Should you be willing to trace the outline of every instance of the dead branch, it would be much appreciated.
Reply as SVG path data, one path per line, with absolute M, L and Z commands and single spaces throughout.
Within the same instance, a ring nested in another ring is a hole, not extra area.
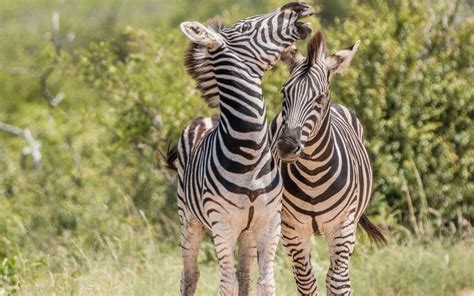
M 54 96 L 51 93 L 48 87 L 47 81 L 50 76 L 56 68 L 55 66 L 59 63 L 62 47 L 60 40 L 60 16 L 57 11 L 53 11 L 52 16 L 52 34 L 51 41 L 55 49 L 55 55 L 52 64 L 47 68 L 43 72 L 39 77 L 41 90 L 43 95 L 47 100 L 50 106 L 54 108 L 58 105 L 64 100 L 65 96 L 64 92 L 60 92 Z
M 0 71 L 5 72 L 10 74 L 19 75 L 28 75 L 38 79 L 40 78 L 40 75 L 35 71 L 29 68 L 23 67 L 6 67 L 2 65 L 0 65 Z
M 60 92 L 55 95 L 52 94 L 48 87 L 48 80 L 51 75 L 55 70 L 60 61 L 62 46 L 60 39 L 60 17 L 58 12 L 54 11 L 52 14 L 52 34 L 51 41 L 54 47 L 55 51 L 55 55 L 51 64 L 41 73 L 29 68 L 21 67 L 6 67 L 0 64 L 0 71 L 6 72 L 12 74 L 28 75 L 33 77 L 39 80 L 42 95 L 48 102 L 49 106 L 55 108 L 64 100 L 65 96 L 64 92 Z
M 42 157 L 40 149 L 41 147 L 41 142 L 34 139 L 31 132 L 28 128 L 23 129 L 1 122 L 0 123 L 0 130 L 23 138 L 28 145 L 22 149 L 22 155 L 26 156 L 31 155 L 33 162 L 33 167 L 36 171 L 41 167 L 41 163 Z
M 52 16 L 52 36 L 51 40 L 55 48 L 56 56 L 58 58 L 61 54 L 62 45 L 60 39 L 60 16 L 58 12 L 59 11 L 53 11 Z
M 42 95 L 46 98 L 50 106 L 54 108 L 58 105 L 64 100 L 65 96 L 64 92 L 60 92 L 54 96 L 51 93 L 48 87 L 47 82 L 48 79 L 53 72 L 55 68 L 52 66 L 50 66 L 41 74 L 39 78 Z

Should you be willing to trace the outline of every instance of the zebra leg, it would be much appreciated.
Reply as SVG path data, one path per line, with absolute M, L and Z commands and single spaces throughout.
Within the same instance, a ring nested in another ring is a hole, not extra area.
M 219 264 L 220 274 L 220 278 L 219 295 L 228 295 L 237 296 L 239 287 L 234 266 L 234 247 L 238 236 L 230 229 L 232 228 L 226 226 L 222 223 L 216 223 L 212 229 L 214 245 L 216 246 L 216 251 Z
M 282 224 L 282 237 L 283 245 L 287 254 L 290 258 L 293 272 L 299 295 L 317 295 L 317 283 L 312 271 L 311 258 L 311 239 L 313 232 L 311 227 L 303 224 L 298 224 L 298 226 L 294 226 L 284 221 Z
M 197 220 L 189 220 L 182 224 L 181 229 L 181 243 L 183 262 L 183 270 L 182 270 L 180 286 L 181 295 L 194 295 L 200 274 L 197 262 L 197 258 L 200 244 L 205 234 L 205 229 Z
M 330 267 L 326 279 L 327 295 L 351 295 L 351 286 L 349 274 L 349 268 L 350 258 L 352 254 L 355 243 L 356 235 L 355 236 L 356 225 L 352 217 L 346 220 L 341 226 L 337 228 L 331 233 L 327 237 L 329 247 L 330 259 Z
M 256 247 L 254 238 L 253 234 L 249 231 L 245 231 L 241 233 L 238 241 L 239 259 L 239 263 L 237 271 L 237 277 L 239 284 L 239 296 L 246 296 L 250 294 L 251 288 L 251 280 L 250 276 L 251 270 L 252 265 L 255 260 L 256 256 Z
M 266 225 L 268 226 L 260 231 L 256 231 L 257 245 L 257 257 L 259 268 L 259 276 L 257 286 L 257 296 L 264 296 L 275 295 L 276 287 L 274 276 L 274 259 L 280 236 L 281 224 L 281 217 L 279 211 L 272 220 Z

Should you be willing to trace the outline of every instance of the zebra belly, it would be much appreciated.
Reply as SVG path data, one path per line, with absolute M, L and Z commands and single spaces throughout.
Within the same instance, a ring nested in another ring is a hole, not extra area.
M 283 216 L 288 217 L 298 224 L 304 224 L 311 225 L 314 232 L 325 233 L 326 229 L 331 229 L 334 225 L 339 224 L 347 217 L 349 212 L 354 210 L 357 205 L 357 195 L 358 191 L 354 189 L 351 189 L 343 194 L 336 194 L 318 203 L 313 203 L 317 200 L 321 199 L 322 195 L 312 195 L 314 196 L 311 200 L 301 199 L 284 189 L 283 198 Z M 306 192 L 307 196 L 312 194 L 310 192 Z
M 210 231 L 217 221 L 231 226 L 233 230 L 238 230 L 249 229 L 274 217 L 281 210 L 281 199 L 282 185 L 280 176 L 277 169 L 266 175 L 260 177 L 254 173 L 250 173 L 245 175 L 237 176 L 223 172 L 221 176 L 210 175 L 209 171 L 215 171 L 210 168 L 210 165 L 204 168 L 201 166 L 191 165 L 188 169 L 189 176 L 194 176 L 199 175 L 199 178 L 187 178 L 188 175 L 185 176 L 185 182 L 184 206 L 187 212 L 199 221 Z

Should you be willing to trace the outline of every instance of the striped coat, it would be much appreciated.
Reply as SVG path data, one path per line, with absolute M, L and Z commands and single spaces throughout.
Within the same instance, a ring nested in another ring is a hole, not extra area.
M 384 242 L 383 234 L 363 215 L 371 196 L 372 190 L 372 173 L 370 161 L 363 143 L 363 128 L 356 115 L 343 106 L 330 103 L 329 90 L 329 82 L 333 74 L 345 71 L 357 49 L 358 43 L 331 56 L 326 56 L 324 39 L 321 33 L 317 33 L 308 44 L 308 57 L 304 58 L 294 48 L 286 53 L 285 60 L 290 66 L 291 73 L 283 88 L 284 99 L 282 112 L 274 119 L 271 126 L 272 142 L 272 149 L 280 160 L 281 173 L 283 181 L 282 236 L 284 247 L 292 262 L 292 267 L 298 290 L 301 295 L 315 295 L 317 287 L 310 260 L 310 242 L 313 234 L 323 234 L 328 242 L 331 263 L 326 279 L 327 295 L 350 295 L 349 262 L 355 243 L 356 226 L 359 222 L 370 236 Z
M 225 29 L 214 21 L 207 27 L 193 21 L 181 24 L 182 31 L 192 42 L 185 59 L 188 72 L 197 82 L 198 88 L 210 106 L 220 108 L 220 115 L 209 118 L 196 118 L 184 131 L 177 146 L 168 152 L 168 161 L 171 166 L 176 165 L 178 173 L 178 208 L 181 225 L 181 242 L 184 267 L 181 279 L 181 294 L 192 295 L 196 288 L 199 272 L 196 260 L 200 243 L 206 231 L 210 232 L 217 251 L 221 277 L 219 289 L 221 295 L 248 295 L 250 288 L 250 265 L 258 254 L 259 276 L 257 289 L 258 295 L 274 295 L 273 261 L 280 234 L 280 217 L 282 184 L 278 167 L 271 153 L 266 115 L 261 86 L 263 74 L 279 60 L 281 53 L 299 39 L 306 37 L 310 31 L 309 26 L 297 22 L 300 17 L 312 14 L 312 8 L 304 3 L 293 2 L 264 15 L 247 18 Z M 234 269 L 234 250 L 237 242 L 239 246 L 239 272 Z

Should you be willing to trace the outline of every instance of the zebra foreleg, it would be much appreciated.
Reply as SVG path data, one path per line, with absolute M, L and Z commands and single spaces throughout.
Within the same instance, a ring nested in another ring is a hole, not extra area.
M 351 295 L 351 284 L 349 274 L 349 268 L 350 258 L 352 254 L 355 243 L 356 236 L 355 233 L 356 227 L 353 219 L 350 218 L 345 221 L 343 225 L 337 228 L 331 233 L 327 237 L 329 247 L 330 259 L 330 267 L 326 279 L 327 295 Z
M 239 287 L 234 266 L 234 255 L 233 253 L 235 244 L 238 236 L 231 229 L 231 228 L 225 225 L 221 221 L 214 224 L 212 231 L 213 240 L 216 250 L 220 272 L 220 278 L 219 295 L 226 295 L 237 296 Z
M 280 236 L 281 224 L 281 219 L 279 211 L 268 225 L 260 231 L 256 231 L 257 247 L 257 254 L 259 269 L 259 277 L 257 285 L 257 296 L 266 296 L 275 295 L 276 291 L 276 285 L 274 277 L 274 259 Z
M 251 288 L 251 280 L 250 275 L 252 266 L 257 254 L 254 236 L 250 231 L 245 231 L 241 233 L 238 241 L 239 259 L 239 263 L 237 271 L 237 277 L 239 284 L 239 296 L 246 296 L 250 294 Z
M 194 295 L 200 274 L 197 262 L 197 258 L 200 244 L 205 234 L 205 230 L 201 224 L 198 221 L 192 220 L 190 221 L 182 221 L 184 222 L 181 227 L 181 243 L 183 262 L 183 268 L 181 276 L 180 287 L 181 295 Z
M 313 234 L 311 226 L 300 224 L 298 226 L 294 226 L 287 223 L 282 223 L 282 239 L 285 250 L 291 261 L 292 268 L 299 295 L 317 295 L 317 283 L 312 271 L 311 258 L 311 238 Z

